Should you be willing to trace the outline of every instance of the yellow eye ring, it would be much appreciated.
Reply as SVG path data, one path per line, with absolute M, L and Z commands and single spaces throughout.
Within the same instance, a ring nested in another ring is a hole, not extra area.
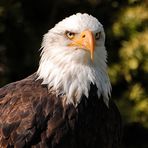
M 66 35 L 69 39 L 73 39 L 75 35 L 75 33 L 68 31 L 66 31 L 65 35 L 66 33 Z
M 100 39 L 101 33 L 102 32 L 97 32 L 95 35 L 95 39 L 98 40 Z

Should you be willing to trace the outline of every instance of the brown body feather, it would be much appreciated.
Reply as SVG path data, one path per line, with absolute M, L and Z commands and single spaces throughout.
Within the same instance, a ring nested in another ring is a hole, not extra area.
M 109 103 L 110 108 L 107 108 L 102 99 L 97 99 L 97 88 L 92 85 L 90 91 L 88 100 L 84 95 L 82 98 L 82 100 L 76 109 L 72 104 L 63 106 L 62 100 L 64 96 L 56 96 L 54 92 L 49 92 L 46 85 L 41 85 L 41 80 L 36 81 L 36 74 L 34 74 L 29 77 L 20 81 L 9 84 L 0 89 L 0 148 L 54 148 L 118 148 L 120 143 L 121 131 L 121 122 L 120 115 L 116 106 L 111 100 Z

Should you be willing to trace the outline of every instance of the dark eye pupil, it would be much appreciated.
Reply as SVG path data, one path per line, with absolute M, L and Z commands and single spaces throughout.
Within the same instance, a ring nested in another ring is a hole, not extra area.
M 74 34 L 70 32 L 69 31 L 69 36 L 72 36 Z
M 99 40 L 101 32 L 98 32 L 98 34 L 97 32 L 95 36 L 97 40 L 98 38 Z
M 75 33 L 68 31 L 65 32 L 65 33 L 68 38 L 72 39 L 74 37 Z
M 73 33 L 72 32 L 68 32 L 69 37 L 70 36 L 73 36 Z

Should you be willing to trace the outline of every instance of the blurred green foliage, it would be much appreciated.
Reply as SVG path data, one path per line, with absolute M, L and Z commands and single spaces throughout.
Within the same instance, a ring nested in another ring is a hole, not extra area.
M 31 1 L 23 0 L 0 0 L 0 87 L 7 83 L 21 79 L 35 71 L 38 68 L 39 54 L 38 50 L 40 46 L 43 34 L 47 32 L 47 30 L 53 27 L 55 23 L 67 16 L 79 12 L 87 12 L 97 17 L 104 26 L 106 33 L 106 46 L 109 55 L 108 60 L 110 77 L 113 88 L 112 97 L 116 102 L 122 115 L 125 132 L 123 136 L 123 147 L 128 148 L 148 148 L 148 141 L 147 143 L 148 135 L 148 2 L 145 0 L 105 0 L 107 1 L 99 0 L 53 0 L 55 1 L 47 0 L 42 1 L 30 0 Z
M 114 63 L 110 65 L 109 71 L 111 78 L 113 84 L 115 85 L 119 83 L 120 83 L 121 78 L 125 80 L 126 86 L 125 90 L 123 87 L 121 98 L 116 102 L 118 103 L 125 120 L 128 122 L 139 122 L 143 124 L 144 126 L 148 127 L 148 71 L 148 9 L 147 5 L 144 4 L 146 3 L 142 3 L 142 4 L 134 6 L 127 6 L 126 8 L 122 9 L 115 22 L 112 26 L 112 31 L 115 38 L 121 38 L 120 43 L 121 45 L 118 50 L 118 57 L 119 59 L 117 63 Z

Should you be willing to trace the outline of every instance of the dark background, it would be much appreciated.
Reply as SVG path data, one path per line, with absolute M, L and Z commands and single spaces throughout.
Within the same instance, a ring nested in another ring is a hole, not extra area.
M 148 2 L 145 0 L 53 0 L 55 1 L 47 0 L 0 0 L 0 87 L 8 83 L 24 78 L 37 70 L 38 66 L 40 52 L 39 51 L 43 35 L 59 21 L 68 16 L 78 12 L 85 12 L 91 14 L 99 19 L 99 21 L 103 24 L 106 34 L 106 46 L 108 53 L 109 74 L 113 88 L 112 94 L 112 98 L 116 103 L 122 115 L 124 133 L 123 134 L 123 148 L 148 148 L 148 26 Z

